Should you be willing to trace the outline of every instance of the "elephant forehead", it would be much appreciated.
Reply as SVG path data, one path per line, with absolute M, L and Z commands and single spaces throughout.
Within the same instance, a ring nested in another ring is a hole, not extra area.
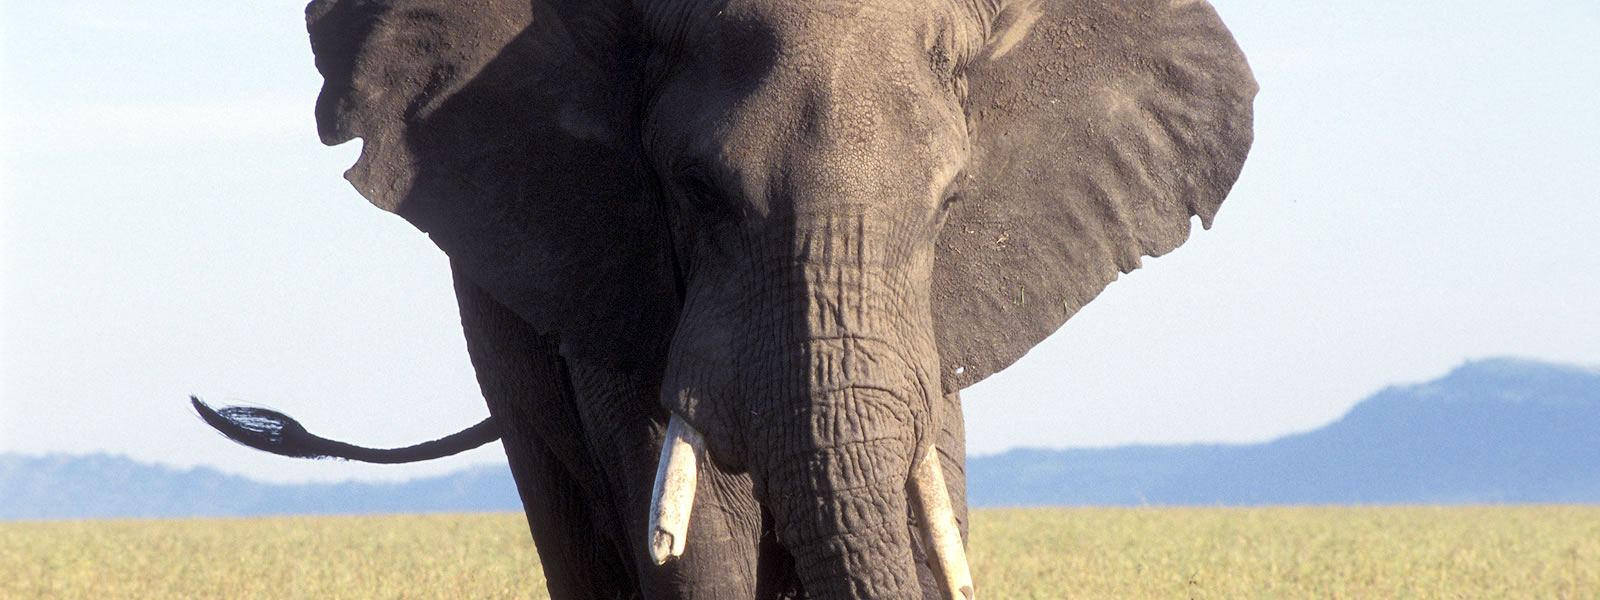
M 774 62 L 847 63 L 857 60 L 874 65 L 923 62 L 917 58 L 936 46 L 965 49 L 982 33 L 971 10 L 959 10 L 954 2 L 935 0 L 836 0 L 810 1 L 778 0 L 691 0 L 682 2 L 656 2 L 645 5 L 644 18 L 653 40 L 680 56 L 687 55 L 701 61 L 730 63 L 756 67 Z
M 789 60 L 828 62 L 852 59 L 875 65 L 926 65 L 928 53 L 936 48 L 948 53 L 963 53 L 980 31 L 969 11 L 957 10 L 954 3 L 935 0 L 881 0 L 796 2 L 789 0 L 733 0 L 719 13 L 720 17 L 766 28 L 777 42 L 778 50 Z
M 929 50 L 953 43 L 948 29 L 957 17 L 934 9 L 941 2 L 777 2 L 769 0 L 734 0 L 718 5 L 689 3 L 705 13 L 673 16 L 680 28 L 673 48 L 662 48 L 663 84 L 652 105 L 649 141 L 654 157 L 669 175 L 685 164 L 702 165 L 762 212 L 775 207 L 767 201 L 826 198 L 849 203 L 864 199 L 897 198 L 920 205 L 941 194 L 965 160 L 967 151 L 965 116 L 952 81 L 954 68 L 949 52 Z

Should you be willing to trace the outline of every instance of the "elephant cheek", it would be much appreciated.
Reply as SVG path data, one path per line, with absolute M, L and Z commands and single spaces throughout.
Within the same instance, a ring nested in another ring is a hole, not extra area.
M 690 351 L 674 351 L 668 360 L 668 367 L 661 389 L 661 405 L 704 437 L 702 441 L 708 458 L 714 459 L 719 468 L 732 472 L 748 471 L 745 459 L 749 452 L 746 437 L 737 433 L 749 430 L 743 418 L 749 411 L 739 411 L 738 393 L 730 390 L 727 378 L 710 377 L 714 370 L 708 367 L 725 364 L 723 360 L 699 355 Z

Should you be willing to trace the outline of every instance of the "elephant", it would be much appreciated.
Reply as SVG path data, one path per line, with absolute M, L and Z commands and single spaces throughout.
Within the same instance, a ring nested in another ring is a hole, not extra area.
M 195 407 L 213 426 L 240 442 L 279 454 L 392 462 L 428 459 L 501 439 L 554 598 L 968 598 L 976 594 L 966 562 L 965 443 L 959 392 L 1016 361 L 1118 277 L 1186 242 L 1195 216 L 1208 229 L 1250 150 L 1256 81 L 1231 34 L 1205 0 L 476 0 L 315 0 L 306 8 L 309 38 L 324 84 L 314 106 L 319 138 L 328 146 L 362 138 L 360 157 L 344 176 L 370 202 L 423 230 L 449 259 L 468 351 L 491 416 L 466 432 L 407 449 L 369 450 L 313 436 L 287 416 L 259 409 Z

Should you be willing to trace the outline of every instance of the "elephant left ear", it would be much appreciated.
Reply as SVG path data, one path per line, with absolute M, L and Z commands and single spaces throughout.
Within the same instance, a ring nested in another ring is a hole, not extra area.
M 541 333 L 557 338 L 563 356 L 630 372 L 654 371 L 675 323 L 677 300 L 665 212 L 644 187 L 649 179 L 630 130 L 642 72 L 637 66 L 638 41 L 621 16 L 627 4 L 592 0 L 315 0 L 307 9 L 307 28 L 324 85 L 315 112 L 323 143 L 338 144 L 360 137 L 363 151 L 345 177 L 374 204 L 407 219 L 450 256 L 452 269 Z
M 1005 368 L 1054 331 L 1119 275 L 1139 267 L 1142 256 L 1162 256 L 1187 240 L 1193 215 L 1207 228 L 1238 175 L 1252 141 L 1252 101 L 1257 87 L 1244 57 L 1211 6 L 1202 0 L 1014 0 L 1001 8 L 986 58 L 967 70 L 969 128 L 973 145 L 971 161 L 939 243 L 932 293 L 945 390 L 959 390 Z

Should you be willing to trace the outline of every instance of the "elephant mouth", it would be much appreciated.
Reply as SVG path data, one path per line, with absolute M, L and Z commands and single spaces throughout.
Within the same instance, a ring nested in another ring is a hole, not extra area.
M 705 445 L 703 436 L 679 416 L 672 414 L 660 456 L 653 489 L 649 521 L 648 542 L 652 559 L 659 566 L 684 554 L 698 479 L 698 463 L 704 459 Z M 929 444 L 927 451 L 916 461 L 907 487 L 924 538 L 931 546 L 944 597 L 954 600 L 971 600 L 975 597 L 970 571 L 936 448 Z

